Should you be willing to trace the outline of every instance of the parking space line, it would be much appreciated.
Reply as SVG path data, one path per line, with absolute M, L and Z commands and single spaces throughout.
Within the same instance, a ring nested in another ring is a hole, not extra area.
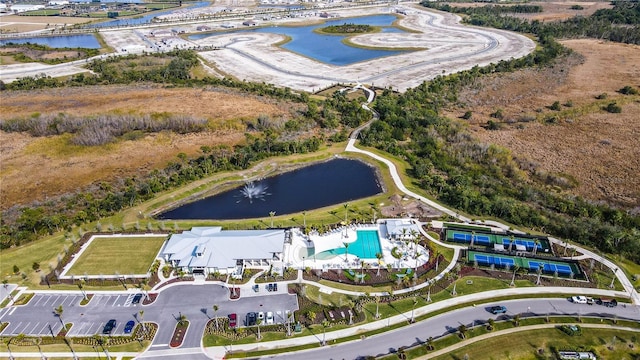
M 40 323 L 38 322 L 36 323 L 31 327 L 29 331 L 25 332 L 25 334 L 33 334 L 35 330 L 39 325 Z
M 44 335 L 49 334 L 49 328 L 48 323 L 44 323 L 44 325 L 39 329 L 37 333 L 40 335 Z
M 113 302 L 112 306 L 116 306 L 116 302 L 118 301 L 119 296 L 115 296 L 114 302 Z

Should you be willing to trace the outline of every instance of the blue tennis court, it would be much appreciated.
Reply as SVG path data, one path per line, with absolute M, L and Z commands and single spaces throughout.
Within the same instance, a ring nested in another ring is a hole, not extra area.
M 454 232 L 453 235 L 453 239 L 456 241 L 470 243 L 473 237 L 473 240 L 474 244 L 483 245 L 489 245 L 491 244 L 491 240 L 489 236 L 485 235 L 477 235 L 469 234 Z
M 572 269 L 569 265 L 549 263 L 542 263 L 533 261 L 529 261 L 529 268 L 533 270 L 537 269 L 542 268 L 544 273 L 556 273 L 556 272 L 560 275 L 569 275 L 573 273 Z
M 492 265 L 506 267 L 511 267 L 515 264 L 513 259 L 496 256 L 478 254 L 473 254 L 475 261 L 480 265 Z
M 534 247 L 536 247 L 536 245 L 535 241 L 528 240 L 524 239 L 515 238 L 514 240 L 514 244 L 519 245 L 525 246 L 528 252 L 529 251 L 533 251 Z M 511 243 L 511 239 L 507 238 L 502 238 L 502 244 L 508 247 Z M 537 243 L 537 248 L 540 252 L 542 250 L 542 246 L 541 243 Z

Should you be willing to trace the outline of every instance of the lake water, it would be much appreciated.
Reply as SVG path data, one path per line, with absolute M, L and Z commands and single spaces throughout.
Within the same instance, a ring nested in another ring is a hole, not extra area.
M 52 36 L 50 37 L 37 37 L 13 39 L 0 40 L 0 46 L 5 45 L 8 43 L 17 43 L 21 44 L 26 43 L 30 43 L 48 46 L 52 48 L 83 48 L 98 49 L 102 47 L 94 35 L 90 34 L 84 34 L 82 35 Z
M 239 33 L 252 32 L 272 33 L 286 35 L 292 39 L 280 47 L 324 63 L 341 66 L 386 56 L 397 55 L 404 51 L 395 51 L 366 49 L 349 46 L 342 42 L 345 36 L 335 35 L 326 35 L 315 33 L 314 29 L 335 25 L 341 25 L 346 23 L 363 24 L 382 27 L 382 32 L 404 32 L 403 30 L 393 27 L 392 23 L 398 18 L 392 15 L 376 15 L 370 16 L 332 20 L 319 25 L 295 27 L 277 26 L 233 31 Z M 218 35 L 213 33 L 190 35 L 189 39 L 195 40 Z
M 213 219 L 222 220 L 252 218 L 269 218 L 269 213 L 273 211 L 278 215 L 292 214 L 350 201 L 371 196 L 380 193 L 382 189 L 375 173 L 374 168 L 360 161 L 344 159 L 334 159 L 329 161 L 309 166 L 259 181 L 253 183 L 254 187 L 263 190 L 260 196 L 255 196 L 250 200 L 243 192 L 243 186 L 200 200 L 179 207 L 158 215 L 159 219 Z
M 157 11 L 150 14 L 145 15 L 135 18 L 130 18 L 116 19 L 99 23 L 93 24 L 86 26 L 89 28 L 95 28 L 110 27 L 125 26 L 146 24 L 151 23 L 153 18 L 158 16 L 163 15 L 169 14 L 175 11 L 182 10 L 186 8 L 198 8 L 208 6 L 211 2 L 206 1 L 204 2 L 197 2 L 191 5 L 185 7 L 175 8 L 163 11 Z

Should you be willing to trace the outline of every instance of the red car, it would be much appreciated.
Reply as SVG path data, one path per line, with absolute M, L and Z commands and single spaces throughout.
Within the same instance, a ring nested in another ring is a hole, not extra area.
M 231 328 L 235 328 L 237 325 L 237 314 L 235 313 L 233 313 L 228 315 L 229 321 L 229 327 Z

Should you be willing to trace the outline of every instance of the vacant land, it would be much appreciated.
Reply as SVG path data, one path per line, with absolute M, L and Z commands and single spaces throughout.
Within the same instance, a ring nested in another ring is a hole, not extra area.
M 640 83 L 640 47 L 594 40 L 569 40 L 562 43 L 577 53 L 548 69 L 528 69 L 486 78 L 462 92 L 460 99 L 466 106 L 448 114 L 455 117 L 468 110 L 473 113 L 470 123 L 477 137 L 486 142 L 502 145 L 512 150 L 517 158 L 532 171 L 559 179 L 560 184 L 570 184 L 571 192 L 594 200 L 607 202 L 630 208 L 640 207 L 640 189 L 637 185 L 637 176 L 640 172 L 640 149 L 637 145 L 640 132 L 640 97 L 616 93 L 623 87 L 629 85 L 637 88 Z M 614 100 L 622 107 L 622 113 L 608 113 L 601 108 Z M 485 130 L 488 120 L 498 123 L 500 130 Z M 502 111 L 502 120 L 490 117 L 498 110 Z M 550 109 L 557 100 L 561 105 L 559 110 Z M 597 100 L 597 95 L 607 94 L 607 99 Z
M 3 16 L 0 25 L 0 33 L 8 33 L 25 32 L 48 29 L 55 30 L 53 29 L 79 24 L 91 22 L 91 20 L 84 18 L 61 17 L 57 16 L 31 16 L 10 15 L 6 16 Z
M 537 20 L 543 22 L 547 22 L 565 20 L 577 16 L 589 16 L 599 9 L 608 9 L 612 8 L 611 2 L 595 1 L 590 2 L 574 1 L 535 1 L 533 2 L 527 2 L 527 5 L 537 6 L 541 6 L 543 11 L 539 13 L 514 13 L 508 15 L 531 20 Z M 491 6 L 496 5 L 493 3 L 486 3 L 480 2 L 476 3 L 460 2 L 448 4 L 454 7 L 472 7 Z M 510 3 L 503 6 L 512 6 Z M 577 6 L 581 8 L 571 8 Z
M 35 138 L 25 134 L 0 132 L 0 180 L 3 184 L 0 199 L 2 210 L 17 204 L 24 204 L 54 196 L 74 192 L 93 183 L 143 175 L 151 170 L 164 167 L 181 152 L 191 156 L 200 153 L 201 146 L 232 145 L 243 141 L 247 121 L 253 121 L 262 114 L 278 119 L 289 115 L 287 104 L 280 104 L 270 99 L 249 96 L 226 89 L 165 89 L 158 86 L 101 86 L 42 90 L 26 92 L 3 92 L 0 104 L 0 120 L 37 115 L 65 113 L 71 115 L 88 117 L 103 114 L 137 114 L 141 115 L 157 113 L 182 114 L 209 119 L 210 130 L 200 133 L 181 135 L 167 132 L 152 134 L 133 141 L 124 141 L 97 147 L 83 147 L 70 145 L 66 135 L 43 138 Z
M 86 249 L 67 273 L 67 275 L 111 275 L 118 274 L 122 275 L 139 274 L 146 274 L 148 271 L 166 238 L 165 236 L 133 237 L 122 236 L 122 237 L 95 237 Z

